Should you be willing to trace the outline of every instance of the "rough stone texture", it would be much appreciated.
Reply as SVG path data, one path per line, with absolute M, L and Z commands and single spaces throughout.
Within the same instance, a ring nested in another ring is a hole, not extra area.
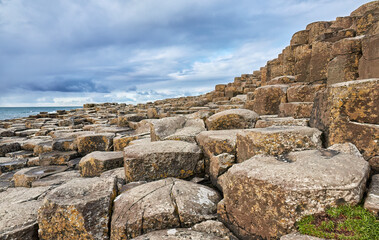
M 316 92 L 320 90 L 325 89 L 325 84 L 317 84 L 313 85 L 298 85 L 290 86 L 287 90 L 287 98 L 288 102 L 313 102 L 315 97 Z
M 55 186 L 63 184 L 71 180 L 76 178 L 80 178 L 80 173 L 77 171 L 64 171 L 66 172 L 57 173 L 52 175 L 46 176 L 37 180 L 32 182 L 32 187 L 38 187 L 51 186 Z
M 206 125 L 209 130 L 217 130 L 238 129 L 253 128 L 259 116 L 258 114 L 252 111 L 245 109 L 232 109 L 217 113 L 213 115 L 206 120 Z
M 171 178 L 165 179 L 145 184 L 135 187 L 120 195 L 116 198 L 112 217 L 111 230 L 111 239 L 129 239 L 151 231 L 175 227 L 188 227 L 205 220 L 215 218 L 216 209 L 216 205 L 220 198 L 219 194 L 215 191 L 207 187 L 190 182 Z
M 0 157 L 4 157 L 6 153 L 15 152 L 21 150 L 21 147 L 19 143 L 15 142 L 1 142 L 0 140 Z
M 333 150 L 345 153 L 352 155 L 354 155 L 358 157 L 362 157 L 361 153 L 359 151 L 355 145 L 351 143 L 344 143 L 342 144 L 335 144 L 331 146 L 327 149 L 332 150 Z
M 292 102 L 290 103 L 281 103 L 279 107 L 280 110 L 279 117 L 292 117 L 296 119 L 299 118 L 309 118 L 311 115 L 312 110 L 313 106 L 313 102 Z
M 178 116 L 176 117 L 170 117 L 161 119 L 150 123 L 150 132 L 152 141 L 173 140 L 183 141 L 190 142 L 194 143 L 196 135 L 201 132 L 206 130 L 204 123 L 202 119 L 192 119 L 182 116 Z
M 17 160 L 19 159 L 7 158 L 9 157 L 4 158 L 0 157 L 0 174 L 3 173 L 8 172 L 25 167 L 27 164 L 27 160 L 25 159 Z
M 361 60 L 360 58 L 359 67 L 359 78 L 362 79 L 373 78 L 377 78 L 379 75 L 379 70 L 377 66 L 379 65 L 379 52 L 378 48 L 379 44 L 379 36 L 377 33 L 376 35 L 367 37 L 362 40 L 362 50 L 363 54 Z
M 308 44 L 309 34 L 309 30 L 301 30 L 303 31 L 296 32 L 292 37 L 290 44 L 293 45 L 299 45 Z
M 114 152 L 105 152 L 97 151 L 89 154 L 82 158 L 79 163 L 79 170 L 82 177 L 92 177 L 99 176 L 104 172 L 111 169 L 118 168 L 123 166 L 123 153 L 122 151 Z
M 23 239 L 38 240 L 38 234 L 37 213 L 38 209 L 42 203 L 42 198 L 48 191 L 50 187 L 39 187 L 37 188 L 8 188 L 6 191 L 0 192 L 0 239 Z
M 309 122 L 307 119 L 295 119 L 292 117 L 288 117 L 282 118 L 274 117 L 272 118 L 265 118 L 257 121 L 255 128 L 264 128 L 272 126 L 308 126 Z
M 169 177 L 187 178 L 193 175 L 198 171 L 197 168 L 199 161 L 202 161 L 202 153 L 199 147 L 195 144 L 179 141 L 170 141 L 162 141 L 132 145 L 125 148 L 124 153 L 124 160 L 125 174 L 127 181 L 131 182 L 144 180 L 149 181 Z
M 218 210 L 219 216 L 226 225 L 239 237 L 243 239 L 250 239 L 254 237 L 271 238 L 277 238 L 294 230 L 294 223 L 306 215 L 322 212 L 329 206 L 335 206 L 342 203 L 353 204 L 359 203 L 365 190 L 365 186 L 369 171 L 368 163 L 363 158 L 331 150 L 310 150 L 290 153 L 280 158 L 271 156 L 258 155 L 240 164 L 236 164 L 228 170 L 223 181 L 224 201 L 219 203 Z
M 377 103 L 379 102 L 379 79 L 370 79 L 366 80 L 359 80 L 335 84 L 331 85 L 327 90 L 318 94 L 315 101 L 311 116 L 310 125 L 324 131 L 328 146 L 338 143 L 352 142 L 355 145 L 366 159 L 376 155 L 379 151 L 379 146 L 378 142 L 379 136 L 379 108 Z
M 47 166 L 45 167 L 37 167 L 25 168 L 16 172 L 13 177 L 13 182 L 14 180 L 15 187 L 31 187 L 33 182 L 39 179 L 47 176 L 65 171 L 68 168 L 65 166 Z
M 129 145 L 131 141 L 133 141 L 139 139 L 139 136 L 137 135 L 133 135 L 129 136 L 120 136 L 116 137 L 113 139 L 113 143 L 114 151 L 123 151 L 123 149 Z
M 213 220 L 209 220 L 195 225 L 190 229 L 198 232 L 202 232 L 215 235 L 216 236 L 222 238 L 226 240 L 237 240 L 237 239 L 225 225 L 221 222 Z
M 245 130 L 237 134 L 237 162 L 242 162 L 250 158 L 255 155 L 261 154 L 276 155 L 284 154 L 294 150 L 304 150 L 317 148 L 321 148 L 321 132 L 317 129 L 306 127 L 289 126 L 285 127 L 274 127 Z
M 364 207 L 375 214 L 377 216 L 378 216 L 379 210 L 379 174 L 377 174 L 373 176 L 371 182 L 366 199 L 365 200 Z
M 52 151 L 54 152 L 49 152 L 43 153 L 39 155 L 39 163 L 41 166 L 56 165 L 61 165 L 68 164 L 69 160 L 71 160 L 77 157 L 78 155 L 79 154 L 75 151 L 66 152 Z
M 114 134 L 110 133 L 103 133 L 101 134 L 91 134 L 78 136 L 77 141 L 78 148 L 78 152 L 82 155 L 85 155 L 94 151 L 110 151 L 112 148 Z
M 225 153 L 236 154 L 236 144 L 237 134 L 244 130 L 218 130 L 216 131 L 205 131 L 199 134 L 196 138 L 199 145 L 203 150 L 205 155 L 210 159 L 213 156 Z
M 209 174 L 212 184 L 221 190 L 221 186 L 219 182 L 218 181 L 218 177 L 226 172 L 235 162 L 235 156 L 227 153 L 226 153 L 221 154 L 216 156 L 213 156 L 210 160 Z
M 378 174 L 379 172 L 379 156 L 376 156 L 372 157 L 369 161 L 369 163 L 374 174 Z
M 254 99 L 246 102 L 245 108 L 252 110 L 260 115 L 279 114 L 279 105 L 283 102 L 287 102 L 286 97 L 286 92 L 289 85 L 271 85 L 257 88 L 254 92 Z
M 149 233 L 143 235 L 132 239 L 135 240 L 163 240 L 161 239 L 170 240 L 225 240 L 225 238 L 221 238 L 216 236 L 212 234 L 208 234 L 203 232 L 199 232 L 187 229 L 181 229 L 180 228 L 176 229 L 162 230 Z
M 42 205 L 38 211 L 39 239 L 108 239 L 109 232 L 108 228 L 110 219 L 110 212 L 112 208 L 112 203 L 117 191 L 115 181 L 115 179 L 95 178 L 88 178 L 84 179 L 74 179 L 52 190 L 45 198 Z
M 306 235 L 305 235 L 298 233 L 291 233 L 293 234 L 289 234 L 281 237 L 280 240 L 324 240 L 320 238 L 319 238 Z

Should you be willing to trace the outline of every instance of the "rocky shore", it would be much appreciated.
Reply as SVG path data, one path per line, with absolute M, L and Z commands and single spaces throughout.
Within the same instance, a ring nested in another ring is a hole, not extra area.
M 364 5 L 345 17 L 339 17 L 334 21 L 310 23 L 304 30 L 294 34 L 290 43 L 277 58 L 270 61 L 258 71 L 236 77 L 232 83 L 216 85 L 214 91 L 200 96 L 161 100 L 144 104 L 131 105 L 113 103 L 86 104 L 80 109 L 40 114 L 26 118 L 0 121 L 0 239 L 177 239 L 318 239 L 297 233 L 295 223 L 304 216 L 322 212 L 329 207 L 344 204 L 355 205 L 364 202 L 364 207 L 378 216 L 379 204 L 379 1 L 373 1 Z

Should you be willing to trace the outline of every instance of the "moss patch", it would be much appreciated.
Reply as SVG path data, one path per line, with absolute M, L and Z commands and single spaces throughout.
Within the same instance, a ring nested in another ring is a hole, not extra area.
M 297 227 L 300 233 L 317 237 L 329 239 L 366 239 L 368 240 L 379 239 L 379 222 L 374 215 L 369 212 L 361 206 L 354 206 L 345 205 L 334 208 L 329 208 L 326 212 L 307 216 L 305 217 L 297 223 Z

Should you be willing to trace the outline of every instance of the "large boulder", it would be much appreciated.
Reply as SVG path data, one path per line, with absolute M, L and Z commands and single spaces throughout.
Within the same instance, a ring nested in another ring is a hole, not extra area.
M 258 114 L 250 110 L 244 109 L 232 109 L 230 110 L 226 110 L 215 114 L 210 117 L 206 120 L 206 123 L 208 130 L 217 130 L 238 129 L 253 128 L 259 116 Z
M 286 96 L 288 85 L 267 85 L 269 86 L 258 87 L 254 92 L 254 99 L 246 102 L 245 108 L 249 109 L 254 111 L 260 115 L 264 115 L 277 114 L 279 113 L 279 105 L 284 102 L 287 102 L 287 96 Z
M 97 151 L 89 154 L 82 158 L 79 163 L 79 170 L 82 177 L 92 177 L 99 176 L 104 172 L 111 169 L 118 168 L 123 166 L 123 152 L 120 151 L 116 152 L 105 152 Z
M 294 150 L 303 150 L 321 148 L 322 143 L 321 138 L 321 132 L 314 128 L 295 126 L 283 126 L 279 127 L 275 126 L 274 127 L 245 130 L 237 134 L 237 162 L 242 162 L 258 154 L 281 155 Z
M 196 138 L 197 142 L 204 152 L 207 158 L 218 155 L 223 153 L 236 154 L 236 146 L 237 134 L 243 132 L 243 130 L 218 130 L 216 131 L 205 131 L 200 133 Z
M 38 240 L 38 232 L 37 213 L 38 209 L 42 203 L 43 196 L 49 191 L 49 187 L 39 187 L 37 188 L 8 188 L 6 191 L 0 192 L 0 239 L 23 239 Z
M 112 207 L 112 203 L 117 192 L 115 178 L 97 178 L 74 179 L 56 188 L 46 195 L 42 205 L 38 211 L 39 239 L 109 239 L 109 232 L 108 228 L 111 218 L 110 214 Z
M 111 151 L 114 135 L 113 133 L 100 133 L 98 134 L 89 134 L 78 136 L 77 139 L 78 152 L 82 155 L 85 155 L 94 151 Z
M 178 179 L 168 178 L 135 187 L 123 193 L 117 197 L 114 203 L 114 209 L 112 217 L 111 230 L 111 239 L 129 239 L 145 233 L 157 230 L 175 227 L 189 227 L 199 222 L 217 217 L 216 214 L 217 202 L 221 199 L 219 195 L 216 191 L 204 186 Z
M 274 239 L 291 232 L 295 228 L 294 223 L 306 215 L 318 213 L 324 211 L 327 207 L 342 204 L 359 204 L 365 191 L 365 186 L 369 173 L 368 163 L 361 157 L 338 152 L 333 150 L 308 150 L 306 151 L 293 152 L 281 157 L 258 155 L 240 164 L 236 164 L 228 170 L 222 182 L 224 195 L 224 200 L 219 203 L 218 210 L 219 216 L 222 220 L 235 234 L 243 239 L 261 238 L 266 239 Z
M 170 177 L 186 178 L 191 176 L 198 172 L 199 163 L 201 166 L 203 154 L 201 150 L 196 144 L 180 141 L 174 141 L 170 140 L 168 141 L 160 141 L 141 144 L 130 145 L 124 149 L 124 163 L 126 180 L 131 182 L 144 180 L 149 181 Z
M 203 119 L 197 119 L 189 118 L 182 116 L 178 116 L 176 117 L 170 117 L 157 120 L 150 122 L 150 127 L 151 141 L 173 140 L 184 141 L 195 143 L 195 136 L 201 132 L 206 130 Z
M 377 155 L 379 151 L 379 146 L 378 142 L 379 136 L 379 108 L 377 103 L 379 102 L 379 79 L 366 79 L 334 84 L 329 86 L 326 90 L 318 93 L 315 99 L 310 121 L 310 125 L 323 131 L 326 138 L 326 143 L 328 146 L 340 143 L 351 142 L 357 147 L 366 159 Z

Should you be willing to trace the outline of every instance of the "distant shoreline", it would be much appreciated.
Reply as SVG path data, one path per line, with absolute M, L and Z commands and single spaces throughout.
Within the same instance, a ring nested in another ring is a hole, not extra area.
M 41 112 L 46 112 L 50 113 L 55 112 L 58 110 L 69 110 L 82 108 L 82 106 L 61 106 L 59 107 L 0 107 L 0 120 L 9 120 L 26 117 L 33 115 L 39 114 Z

